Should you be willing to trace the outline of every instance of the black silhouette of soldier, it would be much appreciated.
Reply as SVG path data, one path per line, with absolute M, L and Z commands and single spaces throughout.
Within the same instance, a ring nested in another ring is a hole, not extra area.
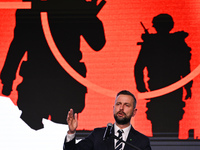
M 86 87 L 82 85 L 70 76 L 60 65 L 56 60 L 51 52 L 44 36 L 41 24 L 40 13 L 42 11 L 48 11 L 48 18 L 52 35 L 57 46 L 62 55 L 65 59 L 78 73 L 84 77 L 86 77 L 86 67 L 84 63 L 79 61 L 82 59 L 82 54 L 80 50 L 80 36 L 82 35 L 90 46 L 96 51 L 101 50 L 105 44 L 105 38 L 103 25 L 97 16 L 97 14 L 100 10 L 102 6 L 97 5 L 96 0 L 92 0 L 91 2 L 87 2 L 84 0 L 72 0 L 68 1 L 64 0 L 50 0 L 46 1 L 32 0 L 32 9 L 28 10 L 16 10 L 16 26 L 14 32 L 14 38 L 10 45 L 5 63 L 1 73 L 1 78 L 3 85 L 2 93 L 8 96 L 12 90 L 12 85 L 16 75 L 16 71 L 19 66 L 20 61 L 25 53 L 27 51 L 27 61 L 24 61 L 20 67 L 20 74 L 23 78 L 23 81 L 17 86 L 18 96 L 17 104 L 20 110 L 22 110 L 21 118 L 32 128 L 36 130 L 43 128 L 42 118 L 48 118 L 50 114 L 52 122 L 67 124 L 66 119 L 67 113 L 71 107 L 75 108 L 75 112 L 80 113 L 83 109 L 85 105 L 85 95 L 87 91 Z
M 141 45 L 141 49 L 134 68 L 135 78 L 138 92 L 144 92 L 156 90 L 167 86 L 172 84 L 176 82 L 190 73 L 191 48 L 186 45 L 185 39 L 189 34 L 183 31 L 172 33 L 170 32 L 174 25 L 173 19 L 170 15 L 166 14 L 160 14 L 154 17 L 152 22 L 157 34 L 150 34 L 147 32 L 144 34 L 142 34 L 143 43 Z M 185 107 L 185 102 L 182 101 L 183 93 L 183 89 L 182 87 L 172 92 L 155 98 L 151 98 L 147 105 L 147 119 L 151 121 L 152 127 L 153 136 L 169 136 L 178 137 L 179 127 L 179 122 L 182 118 L 184 113 L 183 107 Z M 191 98 L 191 93 L 192 81 L 183 86 L 187 93 L 185 99 Z M 145 85 L 143 72 L 146 66 L 149 79 Z

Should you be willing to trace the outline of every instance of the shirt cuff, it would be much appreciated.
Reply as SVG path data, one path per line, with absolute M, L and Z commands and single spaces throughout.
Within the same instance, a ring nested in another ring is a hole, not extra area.
M 75 138 L 75 133 L 73 134 L 67 134 L 66 137 L 66 142 L 69 142 Z

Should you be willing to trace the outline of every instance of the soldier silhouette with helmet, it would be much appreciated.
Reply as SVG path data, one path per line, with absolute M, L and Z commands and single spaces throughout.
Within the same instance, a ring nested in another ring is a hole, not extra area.
M 48 119 L 50 115 L 52 121 L 58 123 L 67 124 L 66 119 L 68 111 L 73 107 L 78 114 L 84 109 L 85 103 L 85 95 L 87 92 L 87 88 L 72 77 L 64 70 L 54 57 L 48 45 L 43 33 L 40 15 L 40 13 L 44 11 L 48 13 L 48 19 L 52 36 L 60 52 L 64 58 L 74 70 L 84 77 L 86 77 L 86 67 L 83 61 L 81 63 L 82 55 L 80 48 L 80 36 L 82 36 L 93 50 L 98 51 L 104 47 L 106 41 L 105 38 L 103 24 L 97 15 L 105 3 L 104 0 L 97 5 L 97 1 L 95 0 L 88 2 L 84 0 L 73 0 L 69 1 L 65 0 L 50 0 L 46 1 L 36 0 L 22 0 L 24 1 L 32 1 L 32 9 L 20 9 L 16 11 L 16 26 L 14 32 L 14 37 L 10 45 L 6 60 L 3 68 L 1 72 L 1 78 L 3 86 L 2 94 L 9 96 L 12 89 L 12 85 L 15 78 L 18 67 L 20 67 L 20 75 L 23 77 L 23 81 L 17 86 L 18 96 L 17 105 L 22 112 L 21 119 L 27 123 L 31 128 L 37 130 L 43 128 L 42 118 Z M 21 59 L 26 52 L 27 54 L 27 61 L 24 61 L 21 66 L 19 66 Z
M 173 18 L 168 14 L 159 14 L 152 19 L 153 26 L 157 32 L 157 34 L 150 34 L 146 31 L 142 36 L 143 42 L 139 44 L 141 44 L 141 49 L 136 62 L 134 70 L 136 84 L 138 92 L 144 92 L 151 91 L 163 88 L 176 82 L 190 73 L 191 48 L 186 44 L 185 39 L 189 34 L 183 31 L 179 31 L 174 33 L 170 33 L 174 25 Z M 153 136 L 169 136 L 178 137 L 179 129 L 179 122 L 182 118 L 184 113 L 185 102 L 183 100 L 183 87 L 182 87 L 172 92 L 158 97 L 152 98 L 150 100 L 147 104 L 147 119 L 151 121 L 152 127 Z M 193 81 L 192 81 L 184 85 L 186 92 L 185 100 L 191 98 L 191 89 Z M 143 72 L 146 67 L 148 74 L 148 80 L 145 84 L 144 78 L 144 74 Z

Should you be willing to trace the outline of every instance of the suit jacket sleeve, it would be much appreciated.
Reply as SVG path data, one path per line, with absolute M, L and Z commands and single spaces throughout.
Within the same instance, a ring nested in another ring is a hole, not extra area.
M 67 141 L 65 140 L 63 148 L 63 150 L 92 150 L 93 148 L 93 141 L 91 140 L 91 136 L 93 135 L 91 135 L 85 139 L 80 141 L 80 142 L 76 144 L 75 138 L 69 142 L 65 142 Z
M 75 138 L 71 141 L 70 142 L 66 142 L 66 140 L 65 140 L 63 148 L 63 150 L 92 150 L 105 149 L 103 150 L 107 149 L 106 146 L 107 146 L 107 142 L 103 141 L 103 135 L 105 131 L 105 128 L 97 128 L 92 132 L 91 133 L 88 137 L 87 137 L 76 144 L 75 142 Z

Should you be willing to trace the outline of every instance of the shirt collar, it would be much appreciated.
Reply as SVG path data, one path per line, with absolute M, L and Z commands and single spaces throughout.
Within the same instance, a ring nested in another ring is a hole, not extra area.
M 129 133 L 130 129 L 131 129 L 131 125 L 129 125 L 129 126 L 123 129 L 124 133 Z M 114 130 L 115 136 L 117 133 L 117 132 L 120 128 L 115 124 L 114 125 Z

